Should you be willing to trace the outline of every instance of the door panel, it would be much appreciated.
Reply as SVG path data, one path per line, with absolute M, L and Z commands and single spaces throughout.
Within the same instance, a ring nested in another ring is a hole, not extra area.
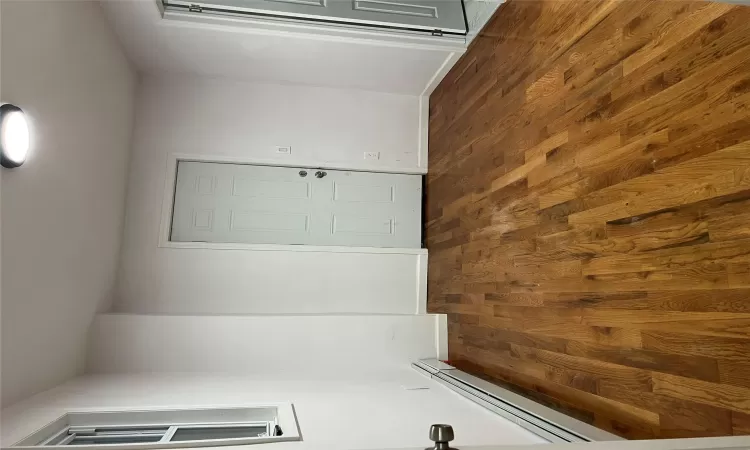
M 325 185 L 312 185 L 312 176 L 301 178 L 297 169 L 243 165 L 181 161 L 178 165 L 178 170 L 172 228 L 171 240 L 189 242 L 237 242 L 306 244 L 311 243 L 316 197 L 331 195 Z M 206 188 L 210 181 L 215 188 Z M 203 186 L 202 191 L 194 186 Z M 318 221 L 327 219 L 317 217 Z
M 353 215 L 339 214 L 334 214 L 333 219 L 332 234 L 335 236 L 339 234 L 370 235 L 386 235 L 390 236 L 394 234 L 394 228 L 393 224 L 394 220 L 392 217 L 379 217 L 376 215 L 370 215 L 365 217 L 361 217 Z
M 287 181 L 261 180 L 245 177 L 233 177 L 232 195 L 238 197 L 251 197 L 269 199 L 309 199 L 311 195 L 309 183 L 304 181 Z
M 359 202 L 382 203 L 394 203 L 394 185 L 383 186 L 373 185 L 362 185 L 347 183 L 338 183 L 334 182 L 333 186 L 334 192 L 334 201 L 339 202 Z
M 247 210 L 232 210 L 230 213 L 230 231 L 242 232 L 245 231 L 286 231 L 309 232 L 311 218 L 309 214 L 300 213 L 270 212 Z
M 389 174 L 340 171 L 329 171 L 325 179 L 330 183 L 332 194 L 325 209 L 331 211 L 331 234 L 325 238 L 334 245 L 394 247 L 407 247 L 418 248 L 421 244 L 421 204 L 422 194 L 421 177 L 417 175 Z
M 188 7 L 197 5 L 207 10 L 229 11 L 250 14 L 281 16 L 289 18 L 350 23 L 355 24 L 425 30 L 429 31 L 438 30 L 448 33 L 465 34 L 466 30 L 462 0 L 248 0 L 164 0 L 165 5 Z
M 308 176 L 302 177 L 298 168 L 290 168 L 181 161 L 178 166 L 171 237 L 172 241 L 185 242 L 258 243 L 396 247 L 419 248 L 421 244 L 421 177 L 417 175 L 388 174 L 329 170 L 323 178 L 315 178 L 315 170 L 307 169 Z

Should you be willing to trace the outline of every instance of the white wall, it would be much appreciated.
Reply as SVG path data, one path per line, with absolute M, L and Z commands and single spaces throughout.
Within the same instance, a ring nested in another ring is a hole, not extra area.
M 25 165 L 13 170 L 4 170 L 2 181 L 2 404 L 7 405 L 36 392 L 49 388 L 83 370 L 87 329 L 97 309 L 106 308 L 112 297 L 121 240 L 136 77 L 103 15 L 97 1 L 2 1 L 2 68 L 0 92 L 3 101 L 17 104 L 25 110 L 31 121 L 33 150 Z
M 2 290 L 2 252 L 2 175 L 3 171 L 0 166 L 0 352 L 2 351 Z M 0 7 L 0 95 L 2 95 L 2 41 L 3 43 L 2 34 L 2 7 Z M 3 405 L 2 394 L 2 361 L 0 361 L 0 409 Z M 10 404 L 10 399 L 7 403 Z M 0 359 L 2 356 L 0 353 Z
M 438 349 L 437 332 L 447 333 L 445 315 L 334 315 L 234 316 L 170 316 L 115 314 L 99 314 L 92 327 L 88 366 L 88 373 L 170 372 L 265 373 L 271 375 L 325 371 L 329 373 L 361 373 L 377 369 L 408 367 L 412 361 L 425 358 L 447 357 L 447 348 Z
M 419 97 L 344 89 L 320 88 L 295 85 L 258 84 L 221 79 L 147 76 L 139 90 L 135 161 L 134 169 L 155 162 L 142 156 L 146 152 L 163 162 L 168 152 L 222 155 L 276 161 L 289 164 L 330 165 L 343 165 L 351 169 L 374 170 L 389 168 L 418 171 L 418 153 Z M 275 154 L 275 146 L 292 146 L 292 156 Z M 364 160 L 365 151 L 379 151 L 382 155 L 378 161 Z
M 194 78 L 146 78 L 139 91 L 128 197 L 125 233 L 116 310 L 128 312 L 175 313 L 414 313 L 416 309 L 418 272 L 417 255 L 282 252 L 159 248 L 158 239 L 163 195 L 169 154 L 177 153 L 287 164 L 376 170 L 393 169 L 418 171 L 419 97 L 346 90 L 285 85 L 266 85 Z M 364 151 L 380 151 L 379 161 L 364 161 Z M 275 146 L 292 146 L 291 156 L 275 154 Z
M 506 0 L 464 0 L 464 4 L 468 25 L 467 43 L 470 43 L 479 33 L 482 29 L 490 20 L 497 9 Z
M 488 411 L 431 380 L 405 368 L 400 371 L 373 372 L 359 377 L 330 379 L 299 372 L 289 372 L 270 377 L 263 375 L 230 376 L 226 375 L 184 374 L 93 376 L 77 379 L 2 412 L 2 446 L 6 447 L 70 410 L 89 408 L 118 409 L 231 406 L 276 402 L 293 402 L 303 441 L 254 445 L 246 447 L 258 450 L 313 450 L 419 448 L 428 447 L 428 427 L 434 423 L 449 423 L 454 427 L 456 438 L 453 444 L 459 448 L 475 445 L 507 445 L 544 443 L 541 439 L 517 425 Z

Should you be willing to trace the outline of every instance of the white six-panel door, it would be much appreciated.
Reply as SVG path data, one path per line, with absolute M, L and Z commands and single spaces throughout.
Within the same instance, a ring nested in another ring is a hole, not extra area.
M 197 7 L 215 11 L 223 11 L 310 20 L 424 30 L 440 30 L 447 33 L 466 34 L 466 28 L 462 0 L 163 0 L 166 6 Z
M 421 175 L 374 173 L 180 161 L 178 167 L 171 235 L 170 240 L 178 242 L 261 243 L 419 248 L 421 244 L 421 206 L 422 196 Z M 316 172 L 326 173 L 322 178 L 315 177 Z

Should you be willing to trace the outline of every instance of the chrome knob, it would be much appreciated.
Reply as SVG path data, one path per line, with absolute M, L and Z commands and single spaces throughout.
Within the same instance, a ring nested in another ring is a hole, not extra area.
M 303 170 L 302 169 L 299 173 L 299 176 L 302 177 L 306 177 L 308 173 L 307 171 Z
M 443 424 L 435 424 L 430 427 L 429 438 L 435 443 L 433 447 L 430 447 L 425 450 L 457 450 L 453 448 L 449 444 L 454 438 L 454 431 L 451 425 Z
M 315 173 L 315 177 L 320 178 L 322 178 L 326 176 L 328 174 L 324 171 L 318 171 Z

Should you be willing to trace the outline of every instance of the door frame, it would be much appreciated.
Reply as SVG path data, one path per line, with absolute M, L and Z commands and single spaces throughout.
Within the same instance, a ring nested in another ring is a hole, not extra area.
M 234 164 L 330 170 L 342 170 L 358 172 L 366 172 L 423 175 L 407 169 L 393 170 L 374 170 L 351 169 L 338 164 L 327 164 L 323 166 L 303 163 L 297 164 L 280 161 L 249 159 L 227 156 L 214 156 L 171 153 L 167 156 L 158 241 L 158 247 L 181 249 L 245 250 L 266 251 L 287 251 L 310 252 L 344 253 L 387 254 L 400 254 L 424 256 L 426 265 L 427 248 L 397 248 L 375 247 L 302 245 L 270 244 L 217 243 L 203 242 L 174 242 L 169 240 L 172 221 L 177 175 L 177 168 L 180 161 Z
M 415 288 L 416 298 L 415 314 L 426 314 L 427 299 L 428 250 L 424 248 L 402 248 L 306 245 L 222 243 L 200 242 L 175 242 L 170 240 L 170 235 L 177 178 L 177 168 L 180 161 L 224 163 L 316 169 L 339 170 L 366 172 L 410 174 L 424 175 L 425 174 L 406 169 L 373 171 L 369 170 L 347 168 L 342 165 L 328 164 L 321 166 L 310 164 L 293 164 L 288 162 L 252 159 L 224 156 L 169 153 L 167 157 L 157 246 L 161 248 L 178 249 L 193 249 L 233 251 L 273 251 L 296 252 L 341 253 L 411 255 L 415 256 L 416 284 Z
M 468 23 L 463 2 L 459 0 L 458 4 L 452 6 L 459 8 L 461 13 L 461 24 L 459 29 L 458 23 L 448 23 L 443 21 L 449 13 L 444 8 L 438 12 L 438 6 L 397 4 L 401 6 L 411 6 L 434 10 L 434 19 L 443 23 L 407 23 L 397 20 L 389 20 L 389 11 L 384 11 L 372 8 L 359 8 L 359 12 L 380 14 L 377 18 L 373 17 L 366 18 L 357 16 L 332 14 L 331 9 L 324 9 L 329 5 L 323 0 L 315 2 L 284 2 L 280 5 L 275 6 L 279 9 L 265 8 L 258 5 L 243 6 L 230 4 L 219 4 L 206 0 L 193 1 L 189 0 L 168 0 L 168 5 L 162 3 L 164 10 L 221 15 L 237 15 L 241 17 L 281 19 L 287 21 L 321 23 L 335 26 L 360 27 L 374 29 L 429 33 L 439 30 L 440 34 L 431 34 L 439 37 L 446 36 L 465 37 L 468 33 Z M 294 6 L 304 8 L 304 11 L 293 10 Z M 356 1 L 352 10 L 357 11 Z M 415 14 L 403 13 L 407 16 Z

